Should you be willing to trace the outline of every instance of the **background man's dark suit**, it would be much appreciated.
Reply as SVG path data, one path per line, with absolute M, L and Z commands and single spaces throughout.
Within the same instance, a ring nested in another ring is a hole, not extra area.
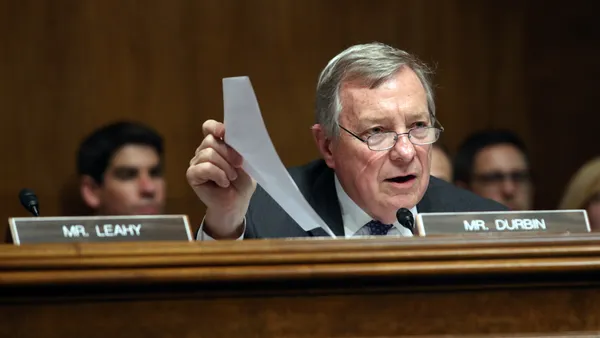
M 322 160 L 316 160 L 306 165 L 289 169 L 289 173 L 308 202 L 337 236 L 344 237 L 344 230 L 341 212 L 335 188 L 334 173 Z M 322 229 L 306 232 L 258 185 L 256 190 L 250 202 L 250 206 L 246 215 L 246 229 L 245 238 L 268 238 L 326 236 L 326 234 Z M 430 177 L 429 185 L 423 198 L 417 205 L 418 212 L 457 212 L 480 211 L 497 211 L 508 210 L 505 206 L 498 203 L 481 197 L 434 177 Z

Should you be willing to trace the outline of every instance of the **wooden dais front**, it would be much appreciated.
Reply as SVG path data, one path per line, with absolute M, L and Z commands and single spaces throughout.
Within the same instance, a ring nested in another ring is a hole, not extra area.
M 357 239 L 345 240 L 260 240 L 209 242 L 105 243 L 0 246 L 0 337 L 394 337 L 411 335 L 424 336 L 504 336 L 527 337 L 576 335 L 591 336 L 600 331 L 600 236 L 593 234 L 563 236 L 455 237 Z

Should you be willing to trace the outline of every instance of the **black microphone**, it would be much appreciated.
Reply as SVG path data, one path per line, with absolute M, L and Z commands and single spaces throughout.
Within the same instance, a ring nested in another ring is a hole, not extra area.
M 26 209 L 35 216 L 39 216 L 39 206 L 38 199 L 34 192 L 32 190 L 28 189 L 22 189 L 19 194 L 19 198 L 21 203 L 25 208 Z
M 412 213 L 409 209 L 405 208 L 401 208 L 396 212 L 396 216 L 399 223 L 404 227 L 411 231 L 412 234 L 414 234 L 414 218 Z

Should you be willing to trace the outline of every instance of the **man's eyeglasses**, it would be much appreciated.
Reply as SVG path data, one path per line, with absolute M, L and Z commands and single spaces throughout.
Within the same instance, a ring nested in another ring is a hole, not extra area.
M 364 139 L 339 124 L 338 125 L 339 127 L 362 142 L 367 144 L 369 149 L 375 151 L 384 151 L 393 148 L 396 144 L 401 135 L 407 135 L 409 141 L 415 145 L 426 145 L 431 144 L 437 141 L 441 133 L 444 129 L 443 126 L 436 121 L 440 128 L 431 126 L 423 127 L 416 127 L 411 129 L 404 133 L 397 133 L 393 131 L 375 133 Z

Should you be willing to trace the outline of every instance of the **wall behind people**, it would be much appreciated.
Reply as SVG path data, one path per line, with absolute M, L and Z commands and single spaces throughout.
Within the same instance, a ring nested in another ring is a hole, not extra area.
M 38 193 L 42 215 L 58 215 L 70 212 L 77 203 L 72 191 L 76 149 L 82 137 L 102 124 L 118 119 L 140 120 L 156 128 L 165 138 L 167 193 L 167 213 L 188 213 L 194 225 L 200 222 L 204 209 L 186 183 L 185 170 L 201 137 L 201 123 L 208 118 L 222 119 L 221 78 L 229 76 L 247 75 L 251 77 L 271 136 L 285 165 L 296 165 L 318 156 L 309 131 L 313 118 L 314 90 L 318 74 L 330 58 L 351 44 L 378 40 L 412 52 L 436 67 L 438 116 L 447 130 L 443 141 L 454 150 L 465 135 L 474 130 L 492 126 L 513 128 L 529 143 L 540 141 L 530 133 L 540 124 L 529 111 L 535 108 L 525 97 L 530 83 L 537 86 L 541 80 L 539 67 L 532 83 L 527 81 L 529 63 L 536 61 L 524 58 L 528 16 L 535 12 L 530 7 L 547 5 L 521 2 L 391 0 L 387 1 L 255 0 L 184 1 L 54 0 L 1 0 L 0 5 L 0 121 L 4 127 L 0 142 L 4 163 L 0 170 L 0 218 L 27 215 L 16 198 L 20 187 L 30 187 Z M 537 48 L 548 47 L 544 39 Z M 536 157 L 538 164 L 548 158 Z
M 583 163 L 600 154 L 600 143 L 598 139 L 598 128 L 600 124 L 600 116 L 598 106 L 597 80 L 600 76 L 600 43 L 600 26 L 597 19 L 596 2 L 584 0 L 569 1 L 568 7 L 560 1 L 540 2 L 532 1 L 527 10 L 524 62 L 527 66 L 525 70 L 525 78 L 528 91 L 527 109 L 534 137 L 529 140 L 535 186 L 536 204 L 546 208 L 556 208 L 569 181 Z

